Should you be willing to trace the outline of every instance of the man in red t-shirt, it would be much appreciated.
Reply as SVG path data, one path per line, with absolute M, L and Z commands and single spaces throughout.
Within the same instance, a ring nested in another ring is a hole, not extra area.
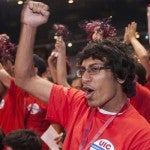
M 7 89 L 7 93 L 6 94 L 3 98 L 0 103 L 0 126 L 6 134 L 12 131 L 13 130 L 27 128 L 32 129 L 41 136 L 47 129 L 49 127 L 50 123 L 47 119 L 46 121 L 45 118 L 47 111 L 47 103 L 45 103 L 41 101 L 27 93 L 23 90 L 15 85 L 14 80 L 14 79 L 10 77 L 10 76 L 1 66 L 0 73 L 0 80 L 4 85 Z M 43 150 L 48 150 L 48 148 L 44 143 L 43 146 Z
M 142 116 L 150 123 L 150 110 L 149 112 L 150 108 L 150 93 L 149 89 L 148 89 L 144 86 L 143 86 L 137 82 L 136 85 L 136 94 L 133 98 L 132 96 L 130 103 L 131 101 L 131 103 Z
M 47 114 L 47 118 L 52 122 L 59 122 L 66 130 L 66 137 L 64 142 L 63 149 L 70 150 L 87 150 L 102 149 L 119 150 L 121 149 L 126 150 L 130 150 L 134 149 L 139 150 L 143 149 L 148 150 L 150 149 L 150 128 L 149 124 L 135 109 L 131 104 L 130 106 L 129 98 L 135 95 L 135 71 L 134 60 L 126 53 L 128 46 L 118 40 L 112 39 L 107 39 L 95 42 L 91 42 L 81 51 L 78 64 L 80 66 L 78 74 L 81 76 L 83 85 L 84 92 L 76 89 L 63 87 L 44 80 L 41 78 L 37 77 L 33 71 L 33 64 L 32 60 L 33 48 L 37 27 L 47 22 L 49 15 L 48 6 L 40 2 L 28 1 L 23 9 L 21 21 L 22 25 L 21 35 L 19 43 L 15 65 L 16 84 L 40 99 L 44 101 L 49 101 Z M 60 39 L 57 44 L 57 49 L 64 42 Z M 28 58 L 29 62 L 25 62 Z M 24 68 L 22 69 L 23 64 Z
M 50 125 L 49 121 L 44 119 L 46 115 L 47 109 L 47 103 L 42 102 L 36 98 L 28 94 L 21 89 L 15 85 L 14 80 L 11 76 L 14 76 L 14 64 L 16 52 L 16 46 L 15 44 L 11 42 L 11 40 L 7 34 L 1 34 L 0 37 L 0 61 L 3 65 L 0 66 L 1 70 L 0 71 L 0 80 L 2 85 L 0 89 L 4 88 L 6 89 L 0 91 L 1 95 L 0 108 L 0 126 L 6 134 L 12 131 L 13 130 L 25 128 L 29 128 L 34 130 L 40 135 L 42 135 Z M 46 70 L 46 65 L 43 59 L 38 56 L 38 55 L 34 54 L 33 59 L 36 73 L 41 77 Z M 46 150 L 49 148 L 44 145 L 44 149 Z
M 16 46 L 15 44 L 11 42 L 11 40 L 7 34 L 1 34 L 0 37 L 0 61 L 3 65 L 3 68 L 0 63 L 0 79 L 1 83 L 5 89 L 5 90 L 2 95 L 2 93 L 1 93 L 0 110 L 0 127 L 4 130 L 5 134 L 6 134 L 13 130 L 21 128 L 24 128 L 24 108 L 23 90 L 22 90 L 16 86 L 11 76 L 14 76 L 14 71 L 13 71 L 16 52 Z M 4 66 L 5 70 L 3 69 Z
M 0 126 L 6 134 L 13 130 L 24 128 L 25 128 L 24 121 L 24 111 L 25 107 L 24 102 L 24 92 L 20 88 L 16 86 L 13 79 L 10 82 L 10 87 L 7 91 L 6 97 L 5 95 L 0 103 Z M 0 78 L 1 76 L 1 70 L 0 72 Z

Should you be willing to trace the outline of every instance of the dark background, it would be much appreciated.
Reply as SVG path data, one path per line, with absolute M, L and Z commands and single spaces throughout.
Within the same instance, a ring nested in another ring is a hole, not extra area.
M 66 0 L 40 0 L 44 2 L 49 5 L 51 13 L 48 23 L 38 28 L 38 32 L 36 38 L 35 46 L 35 50 L 40 53 L 45 57 L 46 57 L 52 49 L 54 44 L 53 36 L 51 33 L 52 25 L 55 23 L 60 23 L 64 24 L 68 26 L 72 34 L 71 40 L 73 43 L 73 47 L 67 49 L 67 53 L 71 56 L 74 56 L 82 47 L 86 42 L 86 37 L 85 33 L 81 31 L 78 26 L 78 23 L 85 19 L 89 20 L 91 19 L 106 18 L 110 16 L 113 16 L 112 20 L 112 24 L 117 28 L 118 32 L 118 36 L 123 36 L 125 26 L 132 21 L 136 21 L 138 24 L 138 31 L 140 34 L 140 40 L 143 44 L 148 45 L 148 40 L 143 39 L 147 33 L 147 19 L 146 10 L 147 6 L 150 2 L 149 0 L 73 0 L 76 1 L 72 4 L 68 4 Z M 22 5 L 18 5 L 16 0 L 0 0 L 0 33 L 7 33 L 11 38 L 13 42 L 18 43 L 20 28 L 20 16 Z

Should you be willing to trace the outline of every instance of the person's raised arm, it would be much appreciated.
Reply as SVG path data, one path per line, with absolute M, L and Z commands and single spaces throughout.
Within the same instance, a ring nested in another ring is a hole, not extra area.
M 141 63 L 144 67 L 146 71 L 146 76 L 147 78 L 150 74 L 150 67 L 149 56 L 147 51 L 143 45 L 136 39 L 136 34 L 137 24 L 134 22 L 132 22 L 132 23 L 127 26 L 129 27 L 126 27 L 126 31 L 125 31 L 127 35 L 126 38 L 127 36 L 127 41 L 132 44 L 132 45 L 134 49 L 136 54 L 140 60 Z
M 50 55 L 47 60 L 49 70 L 50 70 L 51 77 L 53 82 L 56 83 L 57 83 L 57 72 L 56 67 L 57 59 L 57 55 L 56 57 L 57 53 L 55 49 L 53 50 L 52 51 Z
M 8 88 L 10 88 L 11 82 L 11 77 L 3 67 L 1 63 L 0 64 L 0 101 L 1 101 L 3 97 L 4 97 L 6 93 Z
M 35 38 L 37 27 L 47 22 L 49 15 L 48 6 L 43 3 L 27 0 L 23 8 L 21 16 L 21 20 L 22 26 L 20 38 L 18 47 L 17 52 L 15 64 L 15 83 L 26 91 L 30 93 L 34 96 L 44 101 L 48 101 L 52 85 L 52 83 L 37 76 L 35 74 L 33 67 L 33 49 Z
M 0 64 L 0 81 L 4 86 L 4 87 L 8 89 L 10 86 L 11 82 L 11 78 L 12 78 L 8 73 L 3 67 L 1 63 Z
M 57 67 L 56 65 L 57 71 L 57 83 L 66 87 L 70 87 L 69 83 L 67 81 L 67 73 L 66 58 L 66 46 L 64 40 L 63 41 L 62 37 L 58 37 L 56 41 L 55 48 L 56 48 L 58 53 L 57 60 Z

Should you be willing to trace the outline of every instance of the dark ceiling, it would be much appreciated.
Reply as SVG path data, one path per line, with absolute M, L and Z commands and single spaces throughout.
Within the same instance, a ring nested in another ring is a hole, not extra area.
M 59 23 L 66 24 L 69 28 L 72 33 L 72 39 L 74 43 L 79 43 L 85 40 L 85 36 L 83 32 L 78 28 L 78 23 L 85 19 L 89 20 L 90 19 L 107 18 L 105 17 L 113 16 L 112 20 L 112 24 L 118 29 L 118 35 L 123 35 L 124 27 L 132 21 L 136 21 L 138 24 L 138 31 L 142 33 L 147 33 L 147 23 L 146 8 L 150 0 L 73 0 L 76 1 L 72 4 L 68 4 L 66 0 L 42 0 L 49 5 L 51 11 L 51 15 L 47 24 L 42 26 L 39 28 L 36 40 L 36 47 L 42 47 L 47 46 L 49 49 L 49 43 L 53 42 L 50 33 L 51 28 L 54 23 Z M 0 33 L 6 33 L 10 36 L 13 41 L 17 43 L 19 38 L 20 26 L 20 16 L 22 5 L 17 5 L 17 0 L 0 0 Z

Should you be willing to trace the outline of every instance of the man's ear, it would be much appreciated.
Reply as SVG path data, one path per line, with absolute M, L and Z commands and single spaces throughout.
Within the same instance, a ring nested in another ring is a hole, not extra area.
M 13 64 L 11 67 L 12 72 L 13 71 L 14 71 L 15 66 Z
M 121 84 L 122 84 L 126 81 L 118 78 L 117 77 L 117 81 Z
M 10 72 L 11 70 L 11 75 L 14 76 L 15 76 L 14 73 L 15 65 L 13 65 L 12 64 L 11 68 Z
M 34 68 L 36 75 L 38 75 L 38 69 L 39 68 L 35 67 Z

